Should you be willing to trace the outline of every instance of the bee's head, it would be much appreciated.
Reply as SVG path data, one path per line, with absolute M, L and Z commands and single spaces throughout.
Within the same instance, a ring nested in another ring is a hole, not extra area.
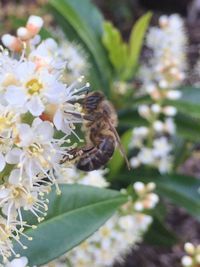
M 96 91 L 98 92 L 92 92 L 87 95 L 84 102 L 84 108 L 89 111 L 93 111 L 93 110 L 95 111 L 100 103 L 105 99 L 104 94 L 102 92 Z

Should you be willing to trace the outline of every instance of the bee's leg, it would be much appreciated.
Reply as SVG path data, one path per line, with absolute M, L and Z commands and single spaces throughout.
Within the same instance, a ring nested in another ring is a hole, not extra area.
M 95 114 L 87 114 L 83 115 L 83 119 L 90 121 L 95 121 L 101 118 L 102 117 L 102 113 L 98 112 L 95 112 Z
M 68 161 L 69 162 L 73 161 L 75 159 L 83 154 L 83 152 L 81 148 L 76 148 L 72 149 L 68 151 L 68 155 L 65 155 L 63 158 L 60 162 L 60 164 L 62 164 Z

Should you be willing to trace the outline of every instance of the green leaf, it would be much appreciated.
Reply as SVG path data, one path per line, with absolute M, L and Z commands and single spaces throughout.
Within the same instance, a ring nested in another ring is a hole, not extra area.
M 175 174 L 169 174 L 171 175 L 166 175 L 165 174 L 161 181 L 161 179 L 160 178 L 157 182 L 157 190 L 160 195 L 166 197 L 179 206 L 186 209 L 188 212 L 199 220 L 200 220 L 200 196 L 198 192 L 198 190 L 200 187 L 200 180 L 193 177 Z
M 198 87 L 194 87 L 186 86 L 188 87 L 183 87 L 179 88 L 182 93 L 182 97 L 181 97 L 180 101 L 183 101 L 195 104 L 199 104 L 200 106 L 200 88 Z
M 187 102 L 182 100 L 178 100 L 176 101 L 172 101 L 167 104 L 171 104 L 171 105 L 176 107 L 179 112 L 185 113 L 195 118 L 199 118 L 200 120 L 200 104 L 198 104 Z
M 126 76 L 127 78 L 131 78 L 138 64 L 138 62 L 140 55 L 142 47 L 145 34 L 149 25 L 152 14 L 151 12 L 148 12 L 139 19 L 133 27 L 131 33 L 129 43 L 129 55 L 127 65 Z
M 110 161 L 108 166 L 109 170 L 109 176 L 112 177 L 116 175 L 122 166 L 125 160 L 123 155 L 120 153 L 119 149 L 116 149 L 114 154 L 111 160 Z M 127 154 L 128 150 L 128 147 L 130 143 L 130 141 L 132 137 L 132 130 L 129 130 L 123 134 L 121 138 L 121 143 L 124 149 L 126 154 Z
M 185 113 L 195 118 L 200 118 L 200 88 L 194 87 L 182 87 L 184 88 L 180 88 L 180 90 L 182 94 L 181 98 L 177 100 L 167 101 L 166 105 L 167 104 L 170 104 L 174 106 L 178 109 L 179 112 Z
M 154 217 L 153 220 L 153 222 L 150 227 L 148 231 L 145 235 L 143 240 L 151 245 L 161 246 L 170 247 L 174 245 L 177 241 L 177 239 L 175 235 L 165 226 L 163 222 L 156 217 Z
M 72 0 L 60 0 L 58 1 L 54 0 L 50 0 L 49 4 L 54 13 L 56 20 L 58 21 L 68 37 L 70 37 L 70 32 L 72 29 L 73 37 L 79 38 L 82 43 L 90 56 L 91 69 L 98 80 L 97 85 L 105 91 L 109 89 L 111 76 L 111 71 L 108 59 L 107 58 L 106 52 L 101 42 L 101 38 L 102 30 L 103 19 L 100 13 L 95 6 L 91 4 L 90 0 Z
M 63 254 L 77 245 L 93 233 L 112 215 L 119 205 L 123 204 L 128 199 L 116 191 L 80 185 L 61 185 L 62 194 L 60 196 L 56 195 L 55 190 L 48 196 L 50 201 L 48 214 L 45 220 L 41 222 L 35 230 L 31 229 L 27 229 L 25 233 L 34 239 L 30 241 L 22 237 L 21 242 L 29 248 L 25 251 L 17 244 L 15 244 L 15 251 L 28 258 L 30 266 L 36 265 L 39 266 L 46 263 Z
M 200 139 L 200 118 L 196 118 L 189 115 L 188 114 L 179 112 L 176 116 L 175 118 L 175 122 L 177 127 L 177 135 L 179 135 L 184 138 L 188 140 L 195 141 L 199 141 Z
M 146 120 L 141 117 L 138 113 L 137 108 L 131 108 L 127 109 L 119 110 L 118 114 L 119 118 L 119 127 L 121 128 L 125 127 L 131 129 L 129 128 L 137 127 L 143 125 L 145 126 L 149 123 Z
M 180 137 L 181 136 L 175 136 L 173 139 L 174 152 L 174 156 L 173 169 L 174 171 L 185 162 L 186 159 L 190 156 L 191 152 L 191 150 L 189 148 L 188 143 L 185 139 Z
M 115 28 L 111 22 L 105 22 L 103 25 L 104 31 L 102 39 L 102 41 L 104 45 L 108 51 L 110 60 L 113 65 L 120 76 L 120 72 L 122 71 L 126 64 L 128 59 L 128 47 L 126 43 L 124 42 L 123 41 L 120 31 L 116 28 Z

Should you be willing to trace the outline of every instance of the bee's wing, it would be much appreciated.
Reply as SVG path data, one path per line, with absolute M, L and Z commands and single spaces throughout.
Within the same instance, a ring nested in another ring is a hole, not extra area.
M 128 169 L 129 170 L 131 169 L 128 159 L 126 155 L 125 149 L 124 148 L 122 144 L 121 145 L 121 141 L 120 138 L 116 129 L 112 124 L 108 118 L 107 119 L 108 123 L 114 134 L 116 138 L 117 143 L 121 154 L 124 158 Z

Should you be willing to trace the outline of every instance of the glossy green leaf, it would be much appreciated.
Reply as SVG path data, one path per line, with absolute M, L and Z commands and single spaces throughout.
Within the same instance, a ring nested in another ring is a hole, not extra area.
M 175 235 L 165 226 L 163 222 L 156 217 L 153 218 L 153 222 L 152 224 L 147 232 L 144 237 L 144 241 L 151 245 L 161 246 L 170 247 L 174 245 L 176 243 L 177 239 Z
M 56 195 L 55 190 L 48 196 L 50 201 L 48 214 L 45 220 L 41 222 L 35 230 L 31 229 L 27 229 L 25 233 L 34 238 L 31 242 L 24 238 L 21 239 L 22 243 L 28 247 L 28 249 L 24 250 L 17 244 L 15 244 L 15 250 L 22 255 L 28 257 L 29 261 L 29 266 L 40 265 L 46 263 L 63 254 L 67 251 L 71 249 L 89 236 L 94 232 L 113 214 L 117 207 L 126 201 L 126 196 L 121 195 L 119 192 L 111 190 L 79 185 L 61 185 L 62 194 L 60 196 Z
M 138 62 L 143 44 L 144 37 L 149 25 L 150 20 L 152 16 L 152 12 L 148 12 L 140 18 L 139 19 L 133 27 L 131 33 L 129 43 L 129 55 L 127 65 L 126 77 L 129 78 L 132 76 L 138 64 Z
M 111 22 L 105 22 L 104 25 L 104 31 L 102 39 L 102 41 L 104 45 L 108 51 L 109 55 L 109 58 L 112 64 L 120 76 L 120 72 L 122 72 L 125 67 L 126 64 L 128 59 L 128 48 L 127 44 L 123 41 L 120 31 L 116 28 L 115 28 Z
M 200 105 L 200 88 L 198 87 L 186 86 L 188 87 L 183 87 L 179 88 L 182 93 L 182 97 L 181 97 L 180 101 L 190 102 L 191 103 Z
M 50 0 L 49 4 L 54 13 L 55 17 L 65 32 L 67 36 L 70 35 L 71 29 L 73 33 L 73 37 L 77 37 L 83 44 L 90 56 L 91 62 L 91 67 L 92 71 L 96 70 L 95 75 L 99 82 L 98 86 L 102 88 L 102 90 L 108 90 L 111 77 L 111 72 L 109 62 L 107 58 L 106 52 L 101 42 L 102 27 L 103 19 L 100 13 L 90 0 L 72 0 Z
M 173 101 L 167 101 L 167 104 L 170 104 L 174 106 L 178 109 L 179 112 L 185 113 L 191 116 L 196 118 L 200 118 L 200 88 L 194 87 L 182 87 L 184 88 L 180 88 L 182 95 L 180 99 Z
M 175 174 L 171 174 L 169 175 L 165 175 L 162 179 L 157 181 L 157 190 L 160 195 L 166 197 L 172 201 L 177 205 L 181 207 L 186 209 L 190 214 L 194 216 L 199 220 L 200 220 L 200 193 L 199 195 L 198 190 L 200 187 L 200 180 L 193 177 Z
M 176 115 L 175 120 L 175 121 L 177 128 L 177 135 L 179 135 L 184 138 L 191 141 L 199 141 L 200 139 L 200 118 L 197 118 L 185 113 L 180 113 L 180 112 Z

